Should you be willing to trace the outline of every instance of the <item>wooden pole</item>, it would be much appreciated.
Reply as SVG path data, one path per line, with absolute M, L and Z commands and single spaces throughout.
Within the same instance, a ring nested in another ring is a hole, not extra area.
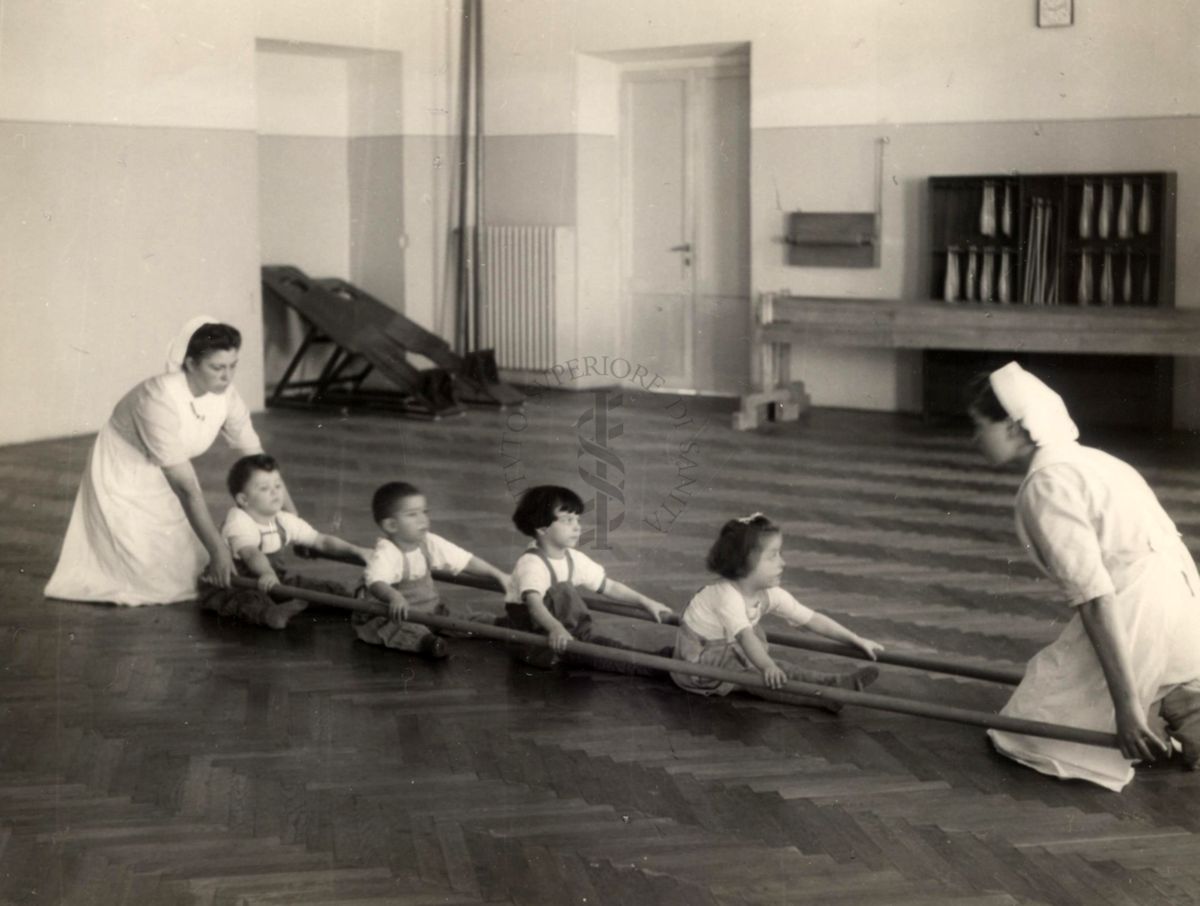
M 1021 734 L 1110 748 L 1117 748 L 1116 734 L 1026 720 L 913 700 L 788 680 L 779 691 L 847 704 L 983 727 Z M 611 661 L 616 661 L 671 673 L 705 677 L 749 688 L 770 689 L 757 673 L 734 671 L 652 655 L 643 652 L 602 646 L 571 640 L 567 645 L 566 651 Z M 407 618 L 410 622 L 469 635 L 550 648 L 548 636 L 481 623 L 409 610 Z M 379 602 L 307 590 L 282 584 L 273 589 L 274 594 L 321 604 L 387 617 L 389 608 Z M 231 581 L 235 587 L 257 589 L 256 580 L 235 575 Z
M 1023 670 L 972 664 L 957 659 L 934 655 L 927 655 L 898 652 L 882 652 L 877 659 L 879 663 L 1018 686 L 1023 678 Z M 856 648 L 810 635 L 781 631 L 767 631 L 768 642 L 785 646 L 863 660 L 871 660 L 864 652 Z M 607 599 L 585 594 L 583 598 L 589 607 L 597 611 L 654 622 L 647 613 L 640 608 Z M 502 593 L 500 585 L 490 578 L 477 577 L 434 570 L 433 575 L 436 580 L 449 584 Z M 319 557 L 358 566 L 365 565 L 359 557 L 321 554 L 309 548 L 299 548 L 303 556 Z M 679 616 L 673 615 L 664 621 L 667 625 L 679 625 Z
M 938 656 L 884 651 L 876 659 L 881 663 L 1014 685 L 1021 683 L 1024 671 L 1003 667 L 990 667 Z M 863 660 L 871 660 L 861 649 L 805 634 L 783 631 L 767 631 L 768 641 L 775 644 Z M 588 607 L 596 611 L 654 622 L 652 618 L 641 608 L 589 595 L 583 595 Z M 492 579 L 450 574 L 435 569 L 434 579 L 455 585 L 493 591 L 502 591 Z M 670 625 L 679 625 L 679 616 L 673 615 L 663 621 Z

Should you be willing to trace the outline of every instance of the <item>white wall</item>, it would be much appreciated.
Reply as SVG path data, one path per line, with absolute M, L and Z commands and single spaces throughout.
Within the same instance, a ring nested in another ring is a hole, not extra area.
M 261 43 L 256 58 L 256 94 L 259 123 L 259 185 L 260 255 L 264 264 L 293 264 L 314 276 L 349 275 L 350 218 L 348 162 L 349 112 L 349 62 L 345 56 L 324 53 L 310 46 L 296 46 L 281 52 Z
M 261 324 L 258 284 L 251 16 L 238 0 L 215 0 L 203 7 L 121 0 L 5 0 L 0 21 L 0 300 L 4 310 L 5 350 L 0 369 L 9 416 L 0 427 L 0 442 L 98 430 L 118 399 L 138 381 L 161 371 L 166 344 L 187 318 L 206 312 L 241 327 L 246 344 L 237 384 L 252 406 L 262 403 Z
M 91 123 L 236 129 L 254 129 L 253 60 L 247 41 L 253 30 L 254 8 L 237 0 L 213 0 L 202 4 L 146 2 L 135 0 L 5 0 L 0 17 L 0 119 L 63 123 Z
M 864 0 L 836 4 L 823 0 L 755 0 L 743 3 L 711 0 L 510 0 L 485 6 L 487 77 L 491 96 L 505 100 L 488 106 L 487 134 L 532 134 L 576 131 L 575 53 L 609 54 L 627 50 L 747 42 L 752 46 L 752 128 L 880 123 L 981 121 L 1193 115 L 1200 113 L 1199 61 L 1195 49 L 1197 7 L 1194 0 L 1161 0 L 1149 8 L 1119 0 L 1078 0 L 1074 27 L 1038 30 L 1034 21 L 1034 4 L 1004 0 Z
M 257 42 L 256 68 L 257 132 L 266 135 L 323 136 L 344 138 L 348 136 L 350 119 L 349 84 L 350 61 L 346 56 L 329 53 L 314 45 L 291 45 L 278 42 Z
M 535 170 L 539 135 L 547 166 L 558 156 L 553 139 L 564 134 L 612 136 L 612 60 L 748 42 L 751 59 L 753 289 L 854 296 L 924 296 L 923 179 L 932 174 L 1010 170 L 1166 169 L 1179 171 L 1178 305 L 1200 307 L 1200 224 L 1189 214 L 1187 200 L 1200 184 L 1200 55 L 1194 49 L 1198 8 L 1194 0 L 1165 0 L 1150 7 L 1113 0 L 1077 1 L 1074 27 L 1038 30 L 1032 3 L 1001 0 L 858 0 L 854 4 L 810 0 L 575 0 L 511 0 L 485 7 L 488 97 L 488 136 L 521 136 Z M 870 210 L 874 203 L 874 141 L 888 135 L 882 267 L 867 270 L 788 267 L 780 240 L 787 210 Z M 915 355 L 878 351 L 806 350 L 797 354 L 794 371 L 807 381 L 817 404 L 885 409 L 911 408 L 918 388 Z M 610 193 L 615 146 L 599 138 L 579 143 L 577 226 L 581 242 L 581 304 L 596 308 L 609 300 L 615 279 L 584 263 L 591 252 L 583 237 L 593 237 L 603 261 L 612 261 L 612 211 L 587 201 Z M 1177 366 L 1177 424 L 1200 426 L 1200 365 L 1184 359 Z M 1067 128 L 1076 123 L 1096 123 L 1096 128 Z
M 580 297 L 601 324 L 613 278 L 588 261 L 588 237 L 611 235 L 613 206 L 595 203 L 612 177 L 615 149 L 602 101 L 586 98 L 605 77 L 579 63 L 579 52 L 606 55 L 639 50 L 746 42 L 752 50 L 754 288 L 898 294 L 909 289 L 922 242 L 905 230 L 920 202 L 913 187 L 921 177 L 988 161 L 1025 167 L 1163 166 L 1180 171 L 1179 304 L 1198 305 L 1200 238 L 1188 201 L 1200 183 L 1200 59 L 1195 50 L 1195 0 L 1162 0 L 1150 6 L 1111 0 L 1079 0 L 1072 29 L 1036 30 L 1032 3 L 1009 0 L 752 0 L 486 0 L 487 131 L 537 159 L 543 135 L 546 160 L 560 160 L 563 137 L 576 136 L 576 186 L 555 186 L 544 210 L 574 213 L 580 243 Z M 377 94 L 347 108 L 347 130 L 365 137 L 403 136 L 404 305 L 411 316 L 445 330 L 446 244 L 452 199 L 459 3 L 440 0 L 213 0 L 169 3 L 140 0 L 5 0 L 0 18 L 0 296 L 11 355 L 0 360 L 9 405 L 22 416 L 0 426 L 0 442 L 96 429 L 127 387 L 156 369 L 165 342 L 184 319 L 202 309 L 235 322 L 247 333 L 240 387 L 253 405 L 262 402 L 255 39 L 342 47 L 348 60 L 376 50 L 399 54 L 401 97 Z M 869 201 L 869 143 L 881 132 L 892 134 L 899 186 L 884 195 L 885 266 L 874 273 L 785 268 L 772 255 L 781 212 L 794 205 L 860 205 Z M 905 404 L 905 364 L 887 353 L 868 362 L 840 354 L 820 363 L 817 402 L 888 407 Z M 1076 148 L 1055 123 L 1113 120 L 1095 154 Z M 1200 374 L 1181 367 L 1182 416 L 1199 410 Z M 1152 136 L 1174 135 L 1173 146 L 1139 139 L 1139 122 L 1154 117 Z M 998 146 L 977 123 L 1009 123 Z M 897 129 L 938 126 L 913 145 Z
M 276 41 L 260 41 L 258 54 L 259 168 L 259 215 L 262 263 L 293 265 L 312 276 L 345 278 L 401 311 L 405 309 L 404 137 L 399 134 L 404 103 L 402 53 Z M 299 316 L 278 302 L 265 302 L 266 381 L 269 387 L 277 381 L 303 339 L 304 327 Z M 310 379 L 318 369 L 315 362 L 296 376 Z
M 409 317 L 446 335 L 452 306 L 446 256 L 453 198 L 451 191 L 458 120 L 456 94 L 461 3 L 456 0 L 257 0 L 255 34 L 261 39 L 326 45 L 350 51 L 350 133 L 361 184 L 352 187 L 356 209 L 370 210 L 374 200 L 367 196 L 388 171 L 402 175 L 402 215 L 385 223 L 392 235 L 371 237 L 366 243 L 372 251 L 351 260 L 366 285 L 398 303 Z M 399 84 L 399 92 L 378 87 Z M 362 51 L 380 52 L 364 58 Z M 395 249 L 396 260 L 387 257 Z
M 404 86 L 404 54 L 388 51 L 377 51 L 346 58 L 348 79 L 347 98 L 349 107 L 348 134 L 353 137 L 388 136 L 404 134 L 405 91 Z
M 369 230 L 364 253 L 353 258 L 353 239 L 325 242 L 329 234 L 287 227 L 288 206 L 277 206 L 264 217 L 263 252 L 272 257 L 305 242 L 309 258 L 340 248 L 316 269 L 346 272 L 347 261 L 358 261 L 365 280 L 401 281 L 417 318 L 435 323 L 443 290 L 450 164 L 445 136 L 453 130 L 458 4 L 429 0 L 174 0 L 5 0 L 0 7 L 0 295 L 9 354 L 0 359 L 9 410 L 19 414 L 0 423 L 0 443 L 97 430 L 124 391 L 159 368 L 166 343 L 185 319 L 202 310 L 237 324 L 246 335 L 238 386 L 256 409 L 263 401 L 263 337 L 259 274 L 259 194 L 278 195 L 322 163 L 278 167 L 290 154 L 276 142 L 270 173 L 259 171 L 256 39 L 335 46 L 325 81 L 306 86 L 308 104 L 270 105 L 262 112 L 269 135 L 337 140 L 343 145 L 342 181 L 350 181 L 348 143 L 404 134 L 404 170 L 373 148 L 359 148 L 360 173 L 402 173 L 404 217 L 409 235 L 402 272 Z M 342 206 L 318 226 L 348 235 L 350 189 L 341 188 Z M 276 83 L 272 97 L 282 98 L 288 59 L 268 64 L 263 77 Z M 395 219 L 380 218 L 399 246 Z M 363 193 L 378 187 L 364 176 Z
M 461 4 L 453 0 L 256 0 L 258 38 L 402 53 L 403 115 L 399 131 L 409 135 L 445 135 L 457 132 L 454 87 L 458 65 L 457 50 Z

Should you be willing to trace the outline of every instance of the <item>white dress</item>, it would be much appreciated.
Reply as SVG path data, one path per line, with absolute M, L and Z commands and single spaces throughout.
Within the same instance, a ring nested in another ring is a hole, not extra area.
M 196 582 L 209 556 L 188 522 L 182 506 L 166 479 L 162 467 L 182 464 L 206 451 L 220 432 L 232 446 L 247 454 L 262 451 L 245 403 L 232 386 L 224 393 L 193 397 L 183 372 L 172 372 L 146 380 L 129 392 L 118 404 L 94 443 L 77 495 L 58 564 L 45 589 L 46 597 L 133 605 L 170 603 L 197 598 Z
M 1124 631 L 1137 698 L 1147 711 L 1175 686 L 1200 680 L 1200 582 L 1195 565 L 1174 524 L 1142 477 L 1132 467 L 1110 455 L 1072 442 L 1039 448 L 1017 496 L 1016 516 L 1018 536 L 1039 568 L 1058 583 L 1072 608 L 1105 594 L 1114 595 L 1116 620 Z M 1100 663 L 1077 612 L 1057 640 L 1031 659 L 1024 678 L 1001 714 L 1109 732 L 1116 731 L 1114 707 Z M 1133 777 L 1132 763 L 1117 750 L 1037 738 L 993 730 L 988 733 L 999 752 L 1044 773 L 1063 778 L 1084 779 L 1119 792 Z

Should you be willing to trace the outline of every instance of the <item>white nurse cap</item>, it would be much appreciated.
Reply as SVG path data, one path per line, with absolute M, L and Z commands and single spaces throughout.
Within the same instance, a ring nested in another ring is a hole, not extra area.
M 989 374 L 989 381 L 998 400 L 1009 416 L 1027 431 L 1035 445 L 1040 446 L 1078 440 L 1079 432 L 1060 395 L 1042 381 L 1014 361 Z
M 188 320 L 168 346 L 167 351 L 166 372 L 177 372 L 181 370 L 192 335 L 203 325 L 213 323 L 220 323 L 219 319 L 205 315 L 201 315 Z

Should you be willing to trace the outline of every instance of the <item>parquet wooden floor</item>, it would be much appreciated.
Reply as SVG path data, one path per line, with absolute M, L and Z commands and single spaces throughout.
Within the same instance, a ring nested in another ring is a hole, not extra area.
M 359 644 L 338 613 L 305 614 L 283 634 L 225 623 L 188 605 L 127 609 L 43 601 L 39 592 L 52 566 L 91 438 L 0 449 L 0 572 L 0 902 L 7 904 L 444 904 L 679 904 L 935 904 L 1180 904 L 1200 901 L 1200 776 L 1169 763 L 1142 770 L 1124 795 L 1046 778 L 995 757 L 977 729 L 850 707 L 839 716 L 745 699 L 710 701 L 678 692 L 669 682 L 577 672 L 545 676 L 511 665 L 501 646 L 457 640 L 451 662 L 434 665 Z M 787 585 L 803 600 L 897 649 L 949 652 L 982 663 L 1016 666 L 1059 631 L 1065 614 L 1017 550 L 1009 509 L 1018 478 L 986 470 L 959 432 L 892 416 L 817 412 L 805 423 L 734 435 L 722 404 L 639 397 L 627 390 L 609 416 L 607 481 L 624 482 L 624 501 L 608 500 L 610 550 L 594 553 L 615 576 L 680 608 L 703 581 L 702 557 L 721 520 L 759 508 L 786 525 Z M 507 520 L 520 478 L 567 483 L 585 492 L 597 460 L 579 451 L 578 433 L 592 437 L 591 394 L 558 394 L 531 402 L 524 418 L 480 410 L 445 424 L 274 411 L 255 418 L 270 450 L 279 456 L 300 509 L 316 526 L 370 543 L 369 493 L 383 480 L 407 477 L 427 490 L 436 530 L 507 568 L 523 544 Z M 1195 442 L 1132 438 L 1114 449 L 1142 467 L 1191 541 L 1200 541 L 1200 460 Z M 994 711 L 1007 695 L 998 685 L 885 668 L 877 690 Z M 222 513 L 227 451 L 213 452 L 198 464 L 213 507 Z M 668 630 L 602 617 L 607 630 L 651 647 L 669 642 Z M 499 606 L 463 589 L 448 589 L 451 608 Z M 323 562 L 308 571 L 353 580 L 351 568 Z

